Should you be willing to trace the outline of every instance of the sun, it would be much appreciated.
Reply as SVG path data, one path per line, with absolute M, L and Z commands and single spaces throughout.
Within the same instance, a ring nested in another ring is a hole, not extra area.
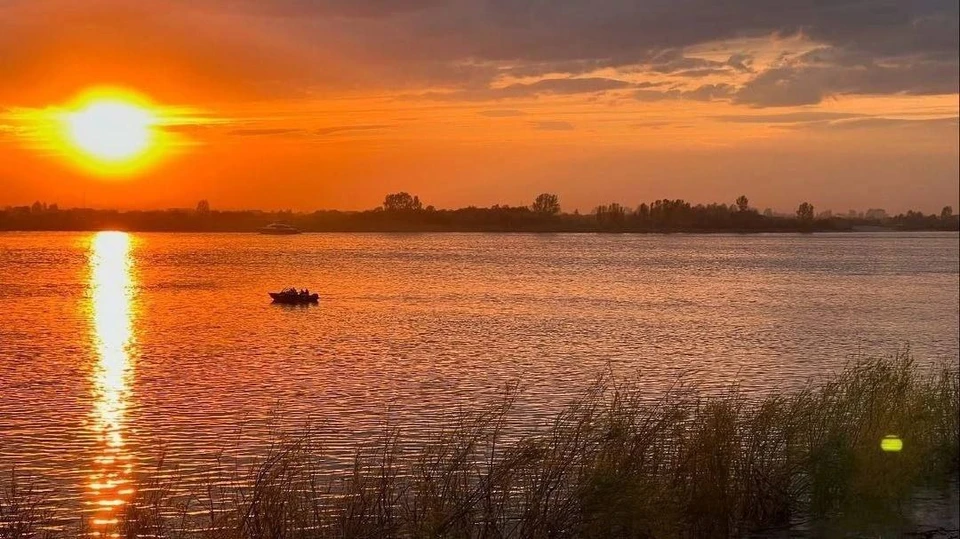
M 155 116 L 150 110 L 134 103 L 115 98 L 101 98 L 87 104 L 79 110 L 67 114 L 65 119 L 68 140 L 72 145 L 92 158 L 109 163 L 116 163 L 134 159 L 148 150 L 154 137 Z
M 127 88 L 101 86 L 86 89 L 69 102 L 55 109 L 53 132 L 48 137 L 56 153 L 64 156 L 82 171 L 99 177 L 120 178 L 135 176 L 152 168 L 176 151 L 181 140 L 167 129 L 173 120 L 171 107 L 159 106 L 142 94 Z
M 10 115 L 20 128 L 21 144 L 40 155 L 53 158 L 82 175 L 109 180 L 132 180 L 143 177 L 199 146 L 200 142 L 187 134 L 192 126 L 210 124 L 219 121 L 204 111 L 190 106 L 158 103 L 142 92 L 125 86 L 99 85 L 83 88 L 66 101 L 40 108 L 16 109 Z M 0 136 L 4 127 L 0 120 Z

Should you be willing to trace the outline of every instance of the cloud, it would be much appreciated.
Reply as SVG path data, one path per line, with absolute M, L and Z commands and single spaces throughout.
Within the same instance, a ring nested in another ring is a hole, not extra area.
M 729 57 L 726 63 L 729 66 L 740 72 L 752 72 L 752 68 L 750 66 L 753 61 L 753 56 L 743 53 L 735 53 Z
M 596 93 L 627 88 L 633 85 L 628 82 L 614 79 L 602 78 L 570 78 L 566 79 L 545 79 L 532 83 L 523 84 L 519 83 L 510 85 L 502 88 L 489 89 L 490 94 L 496 98 L 515 98 L 549 94 L 556 95 L 569 95 L 587 93 Z
M 647 122 L 637 122 L 629 124 L 629 127 L 636 129 L 660 129 L 666 127 L 679 127 L 671 122 L 665 121 L 651 121 Z
M 536 130 L 548 131 L 571 131 L 575 129 L 571 123 L 564 121 L 540 121 L 531 123 Z
M 838 0 L 828 3 L 811 0 L 717 2 L 713 0 L 558 0 L 547 2 L 535 0 L 273 0 L 177 0 L 173 3 L 217 13 L 241 13 L 254 17 L 287 17 L 307 23 L 336 17 L 339 25 L 378 24 L 385 21 L 396 30 L 378 36 L 364 35 L 374 47 L 416 35 L 421 39 L 408 41 L 411 45 L 431 45 L 443 40 L 448 49 L 432 51 L 437 56 L 494 60 L 565 61 L 602 60 L 616 62 L 644 56 L 652 50 L 668 50 L 747 35 L 792 34 L 802 31 L 816 40 L 848 49 L 872 50 L 884 54 L 910 52 L 957 52 L 957 3 L 951 0 L 920 0 L 913 2 L 889 0 Z
M 709 101 L 729 99 L 735 94 L 735 88 L 731 85 L 723 83 L 717 84 L 705 84 L 691 90 L 683 90 L 673 89 L 661 91 L 657 90 L 641 89 L 633 93 L 633 97 L 638 100 L 651 102 L 667 100 L 684 99 L 698 101 Z
M 726 63 L 701 58 L 685 56 L 682 50 L 676 49 L 672 49 L 660 52 L 644 63 L 648 70 L 658 73 L 668 74 L 703 69 L 721 69 Z
M 786 113 L 778 114 L 742 115 L 721 115 L 715 116 L 712 118 L 723 122 L 742 123 L 785 123 L 789 124 L 836 120 L 854 118 L 864 116 L 859 114 L 828 112 L 811 111 L 807 112 Z
M 531 83 L 517 83 L 502 87 L 470 89 L 451 92 L 429 92 L 412 97 L 416 98 L 449 101 L 488 101 L 504 99 L 530 98 L 545 95 L 566 95 L 598 93 L 635 87 L 634 83 L 621 80 L 605 78 L 561 78 L 559 79 L 544 79 Z
M 960 75 L 956 66 L 946 62 L 936 62 L 909 60 L 881 64 L 865 59 L 860 65 L 850 67 L 833 63 L 802 63 L 798 65 L 769 69 L 746 83 L 736 94 L 733 102 L 758 107 L 769 107 L 807 105 L 820 103 L 825 97 L 844 94 L 883 95 L 901 94 L 922 95 L 950 94 L 960 92 Z
M 936 128 L 957 128 L 960 124 L 960 118 L 956 117 L 946 118 L 921 119 L 885 118 L 879 117 L 866 117 L 862 118 L 841 119 L 834 121 L 820 121 L 805 123 L 798 123 L 788 126 L 793 129 L 814 129 L 845 130 L 870 129 L 881 128 L 904 129 L 919 128 L 923 129 Z
M 593 93 L 630 87 L 631 83 L 625 81 L 605 78 L 571 78 L 567 79 L 544 79 L 530 84 L 514 84 L 494 91 L 510 97 L 544 94 L 566 94 Z
M 729 84 L 719 83 L 721 84 L 709 84 L 703 85 L 693 90 L 689 91 L 683 93 L 684 98 L 700 101 L 710 101 L 728 98 L 734 94 L 734 87 Z
M 372 131 L 392 128 L 394 125 L 382 124 L 359 124 L 357 125 L 347 125 L 331 126 L 313 129 L 295 128 L 282 128 L 284 127 L 272 128 L 267 127 L 261 128 L 244 128 L 234 129 L 226 132 L 227 135 L 247 137 L 299 136 L 306 136 L 325 137 L 353 132 Z M 201 129 L 211 126 L 200 126 Z
M 246 128 L 244 129 L 237 129 L 229 131 L 227 134 L 231 135 L 246 136 L 268 136 L 294 134 L 301 134 L 306 132 L 302 129 L 280 128 Z
M 812 104 L 832 95 L 956 94 L 957 90 L 960 6 L 955 0 L 834 0 L 743 0 L 735 3 L 710 0 L 292 0 L 142 0 L 134 3 L 117 0 L 44 0 L 6 0 L 0 3 L 0 73 L 4 83 L 0 99 L 20 99 L 26 86 L 61 93 L 83 75 L 112 77 L 174 96 L 184 88 L 201 89 L 212 96 L 304 97 L 362 89 L 421 94 L 429 98 L 473 101 L 553 95 L 595 94 L 637 88 L 613 73 L 621 71 L 677 82 L 705 76 L 730 77 L 725 83 L 740 87 L 733 102 L 754 107 Z M 722 47 L 733 40 L 796 35 L 819 48 L 807 56 L 768 64 L 756 61 L 754 51 Z M 690 48 L 708 44 L 722 48 L 709 59 L 691 54 Z M 545 77 L 542 81 L 500 86 L 505 77 Z M 676 87 L 682 98 L 699 98 L 689 87 Z
M 521 116 L 526 113 L 516 109 L 496 109 L 494 110 L 486 110 L 478 112 L 479 115 L 494 118 L 512 117 Z
M 326 136 L 348 132 L 365 131 L 371 131 L 388 129 L 394 127 L 393 125 L 385 124 L 367 124 L 365 125 L 353 125 L 335 126 L 320 128 L 313 131 L 313 133 L 317 135 Z
M 702 68 L 698 69 L 694 69 L 672 73 L 676 76 L 693 78 L 697 78 L 715 75 L 721 75 L 728 74 L 729 70 L 722 68 Z

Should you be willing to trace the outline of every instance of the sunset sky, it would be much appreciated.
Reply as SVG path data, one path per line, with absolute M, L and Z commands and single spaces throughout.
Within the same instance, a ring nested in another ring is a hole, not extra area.
M 836 211 L 880 207 L 897 212 L 912 208 L 933 212 L 960 201 L 960 150 L 958 146 L 958 4 L 956 0 L 779 0 L 546 0 L 137 0 L 0 0 L 0 206 L 45 201 L 71 206 L 134 208 L 190 207 L 204 197 L 216 208 L 364 209 L 378 205 L 387 192 L 406 190 L 439 207 L 529 203 L 538 192 L 556 192 L 567 211 L 615 201 L 631 205 L 658 198 L 731 202 L 744 193 L 756 207 L 790 211 L 802 200 Z M 91 88 L 106 88 L 149 113 L 152 146 L 133 165 L 110 169 L 83 152 L 90 149 L 51 126 L 63 118 L 81 118 L 83 97 Z

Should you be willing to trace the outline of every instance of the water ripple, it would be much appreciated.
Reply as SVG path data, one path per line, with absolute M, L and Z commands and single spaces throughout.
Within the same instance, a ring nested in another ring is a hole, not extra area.
M 241 235 L 130 235 L 122 258 L 105 260 L 119 266 L 96 277 L 95 265 L 104 261 L 90 234 L 0 234 L 0 470 L 16 464 L 19 472 L 43 478 L 70 505 L 89 498 L 90 477 L 109 475 L 116 492 L 129 470 L 151 468 L 160 453 L 188 477 L 201 478 L 220 451 L 229 450 L 238 458 L 255 456 L 269 445 L 277 429 L 315 425 L 334 464 L 349 458 L 356 443 L 375 437 L 388 422 L 414 437 L 424 435 L 462 408 L 500 399 L 507 384 L 521 381 L 520 416 L 527 427 L 542 423 L 601 372 L 640 378 L 654 396 L 684 375 L 706 392 L 723 391 L 736 380 L 747 393 L 780 392 L 831 372 L 859 352 L 887 354 L 908 345 L 923 362 L 956 361 L 960 347 L 960 248 L 957 234 L 691 236 L 431 234 L 324 234 L 282 239 Z M 320 306 L 293 308 L 271 305 L 265 292 L 287 286 L 306 286 L 321 293 Z

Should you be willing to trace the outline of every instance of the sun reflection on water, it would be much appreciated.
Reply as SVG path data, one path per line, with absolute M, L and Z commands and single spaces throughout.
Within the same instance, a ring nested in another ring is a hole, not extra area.
M 131 251 L 132 238 L 124 232 L 101 232 L 92 237 L 89 260 L 90 267 L 89 296 L 91 302 L 92 328 L 97 360 L 91 374 L 93 404 L 91 427 L 98 441 L 97 454 L 92 465 L 88 488 L 92 528 L 96 532 L 107 531 L 117 520 L 116 514 L 133 493 L 131 481 L 133 462 L 124 439 L 125 416 L 130 397 L 129 384 L 133 369 L 130 352 L 133 344 L 133 319 L 134 281 Z

